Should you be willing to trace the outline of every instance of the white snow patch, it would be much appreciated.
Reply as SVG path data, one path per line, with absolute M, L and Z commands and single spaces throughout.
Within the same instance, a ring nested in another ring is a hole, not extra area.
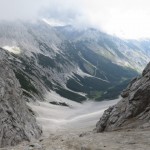
M 77 74 L 78 74 L 82 77 L 93 77 L 91 75 L 84 72 L 78 67 L 77 70 Z
M 47 19 L 43 18 L 42 20 L 47 24 L 51 26 L 64 26 L 66 25 L 62 22 L 58 20 L 51 19 Z
M 77 74 L 81 76 L 82 77 L 90 77 L 95 78 L 102 81 L 106 82 L 110 83 L 109 82 L 106 76 L 105 75 L 106 80 L 100 78 L 95 76 L 93 76 L 84 72 L 78 67 L 77 70 Z M 96 69 L 96 68 L 95 67 L 95 69 Z
M 15 46 L 5 46 L 2 48 L 12 53 L 16 54 L 20 54 L 21 53 L 21 49 L 19 47 Z
M 51 47 L 54 51 L 54 52 L 59 54 L 60 53 L 60 49 L 53 43 L 52 43 Z

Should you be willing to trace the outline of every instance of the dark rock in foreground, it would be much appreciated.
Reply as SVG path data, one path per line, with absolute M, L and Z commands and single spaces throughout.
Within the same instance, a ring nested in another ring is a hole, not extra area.
M 33 138 L 37 138 L 41 135 L 41 131 L 37 124 L 32 111 L 30 109 L 26 104 L 24 98 L 23 100 L 22 91 L 20 85 L 18 81 L 15 76 L 14 72 L 10 69 L 10 66 L 5 62 L 7 61 L 0 60 L 0 147 L 2 147 L 10 145 L 15 145 L 24 140 L 30 141 Z
M 138 78 L 135 78 L 129 85 L 126 90 L 123 91 L 121 95 L 122 96 L 122 100 L 115 105 L 106 110 L 100 120 L 96 125 L 96 132 L 109 131 L 117 130 L 122 129 L 142 128 L 146 128 L 150 127 L 150 65 L 149 63 L 143 72 L 142 76 Z

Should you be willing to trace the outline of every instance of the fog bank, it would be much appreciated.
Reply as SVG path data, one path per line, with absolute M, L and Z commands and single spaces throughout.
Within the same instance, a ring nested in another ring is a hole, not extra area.
M 53 105 L 47 102 L 39 102 L 32 104 L 31 103 L 29 104 L 30 106 L 37 115 L 37 120 L 42 127 L 44 132 L 44 133 L 48 134 L 53 133 L 67 131 L 72 131 L 70 130 L 77 131 L 86 131 L 93 130 L 95 127 L 96 123 L 99 119 L 103 113 L 108 107 L 113 105 L 117 103 L 120 100 L 118 99 L 114 99 L 116 100 L 105 101 L 99 102 L 87 101 L 80 105 L 75 105 L 75 107 L 70 107 L 72 108 L 61 106 Z

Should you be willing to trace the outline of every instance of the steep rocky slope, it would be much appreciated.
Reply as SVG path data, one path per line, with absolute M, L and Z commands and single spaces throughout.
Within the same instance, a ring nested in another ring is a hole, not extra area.
M 111 107 L 107 110 L 104 113 L 100 120 L 97 124 L 96 127 L 96 131 L 99 132 L 105 131 L 109 131 L 127 128 L 146 128 L 150 127 L 150 80 L 150 64 L 148 64 L 146 68 L 144 70 L 141 77 L 138 77 L 133 80 L 128 86 L 126 90 L 123 91 L 121 95 L 123 97 L 121 101 L 117 104 L 116 105 Z
M 15 75 L 7 61 L 8 60 L 4 60 L 4 58 L 6 54 L 1 52 L 0 59 L 0 147 L 2 147 L 8 145 L 15 145 L 24 140 L 28 140 L 29 141 L 34 138 L 38 138 L 41 134 L 41 130 L 37 124 L 32 110 L 27 106 L 24 98 L 22 92 L 19 82 L 16 78 Z
M 13 69 L 24 91 L 24 95 L 28 96 L 28 99 L 32 99 L 44 100 L 46 94 L 52 91 L 68 99 L 81 102 L 87 99 L 94 99 L 99 100 L 116 98 L 127 84 L 129 80 L 138 74 L 136 70 L 140 71 L 147 62 L 148 56 L 146 52 L 141 53 L 141 49 L 139 50 L 135 47 L 133 48 L 123 41 L 106 34 L 94 29 L 89 29 L 80 31 L 68 26 L 60 28 L 51 26 L 41 21 L 34 23 L 21 22 L 0 22 L 0 46 L 11 54 L 11 63 L 14 67 Z M 132 50 L 132 60 L 128 59 L 127 54 L 123 54 L 124 50 Z M 124 62 L 121 64 L 121 60 Z M 135 66 L 141 66 L 138 68 Z
M 57 28 L 58 30 L 59 31 L 63 33 L 63 35 L 78 45 L 82 45 L 84 48 L 94 52 L 95 53 L 99 56 L 102 56 L 107 59 L 114 63 L 124 67 L 129 67 L 137 70 L 140 72 L 142 72 L 144 68 L 147 64 L 150 56 L 149 49 L 150 40 L 126 40 L 118 38 L 114 36 L 109 35 L 93 28 L 89 28 L 84 30 L 78 30 L 70 26 L 65 26 L 67 27 L 61 27 Z M 99 65 L 101 65 L 100 62 Z

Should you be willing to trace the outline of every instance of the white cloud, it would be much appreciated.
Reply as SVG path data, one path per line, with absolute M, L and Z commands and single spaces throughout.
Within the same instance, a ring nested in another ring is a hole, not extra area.
M 149 10 L 150 0 L 54 0 L 0 0 L 0 19 L 3 20 L 25 19 L 29 19 L 33 20 L 43 16 L 48 17 L 52 20 L 56 20 L 56 22 L 66 23 L 73 24 L 78 27 L 85 27 L 90 26 L 99 28 L 109 33 L 125 38 L 139 38 L 150 37 L 150 32 L 149 28 L 150 24 L 149 18 L 150 14 L 150 8 Z

